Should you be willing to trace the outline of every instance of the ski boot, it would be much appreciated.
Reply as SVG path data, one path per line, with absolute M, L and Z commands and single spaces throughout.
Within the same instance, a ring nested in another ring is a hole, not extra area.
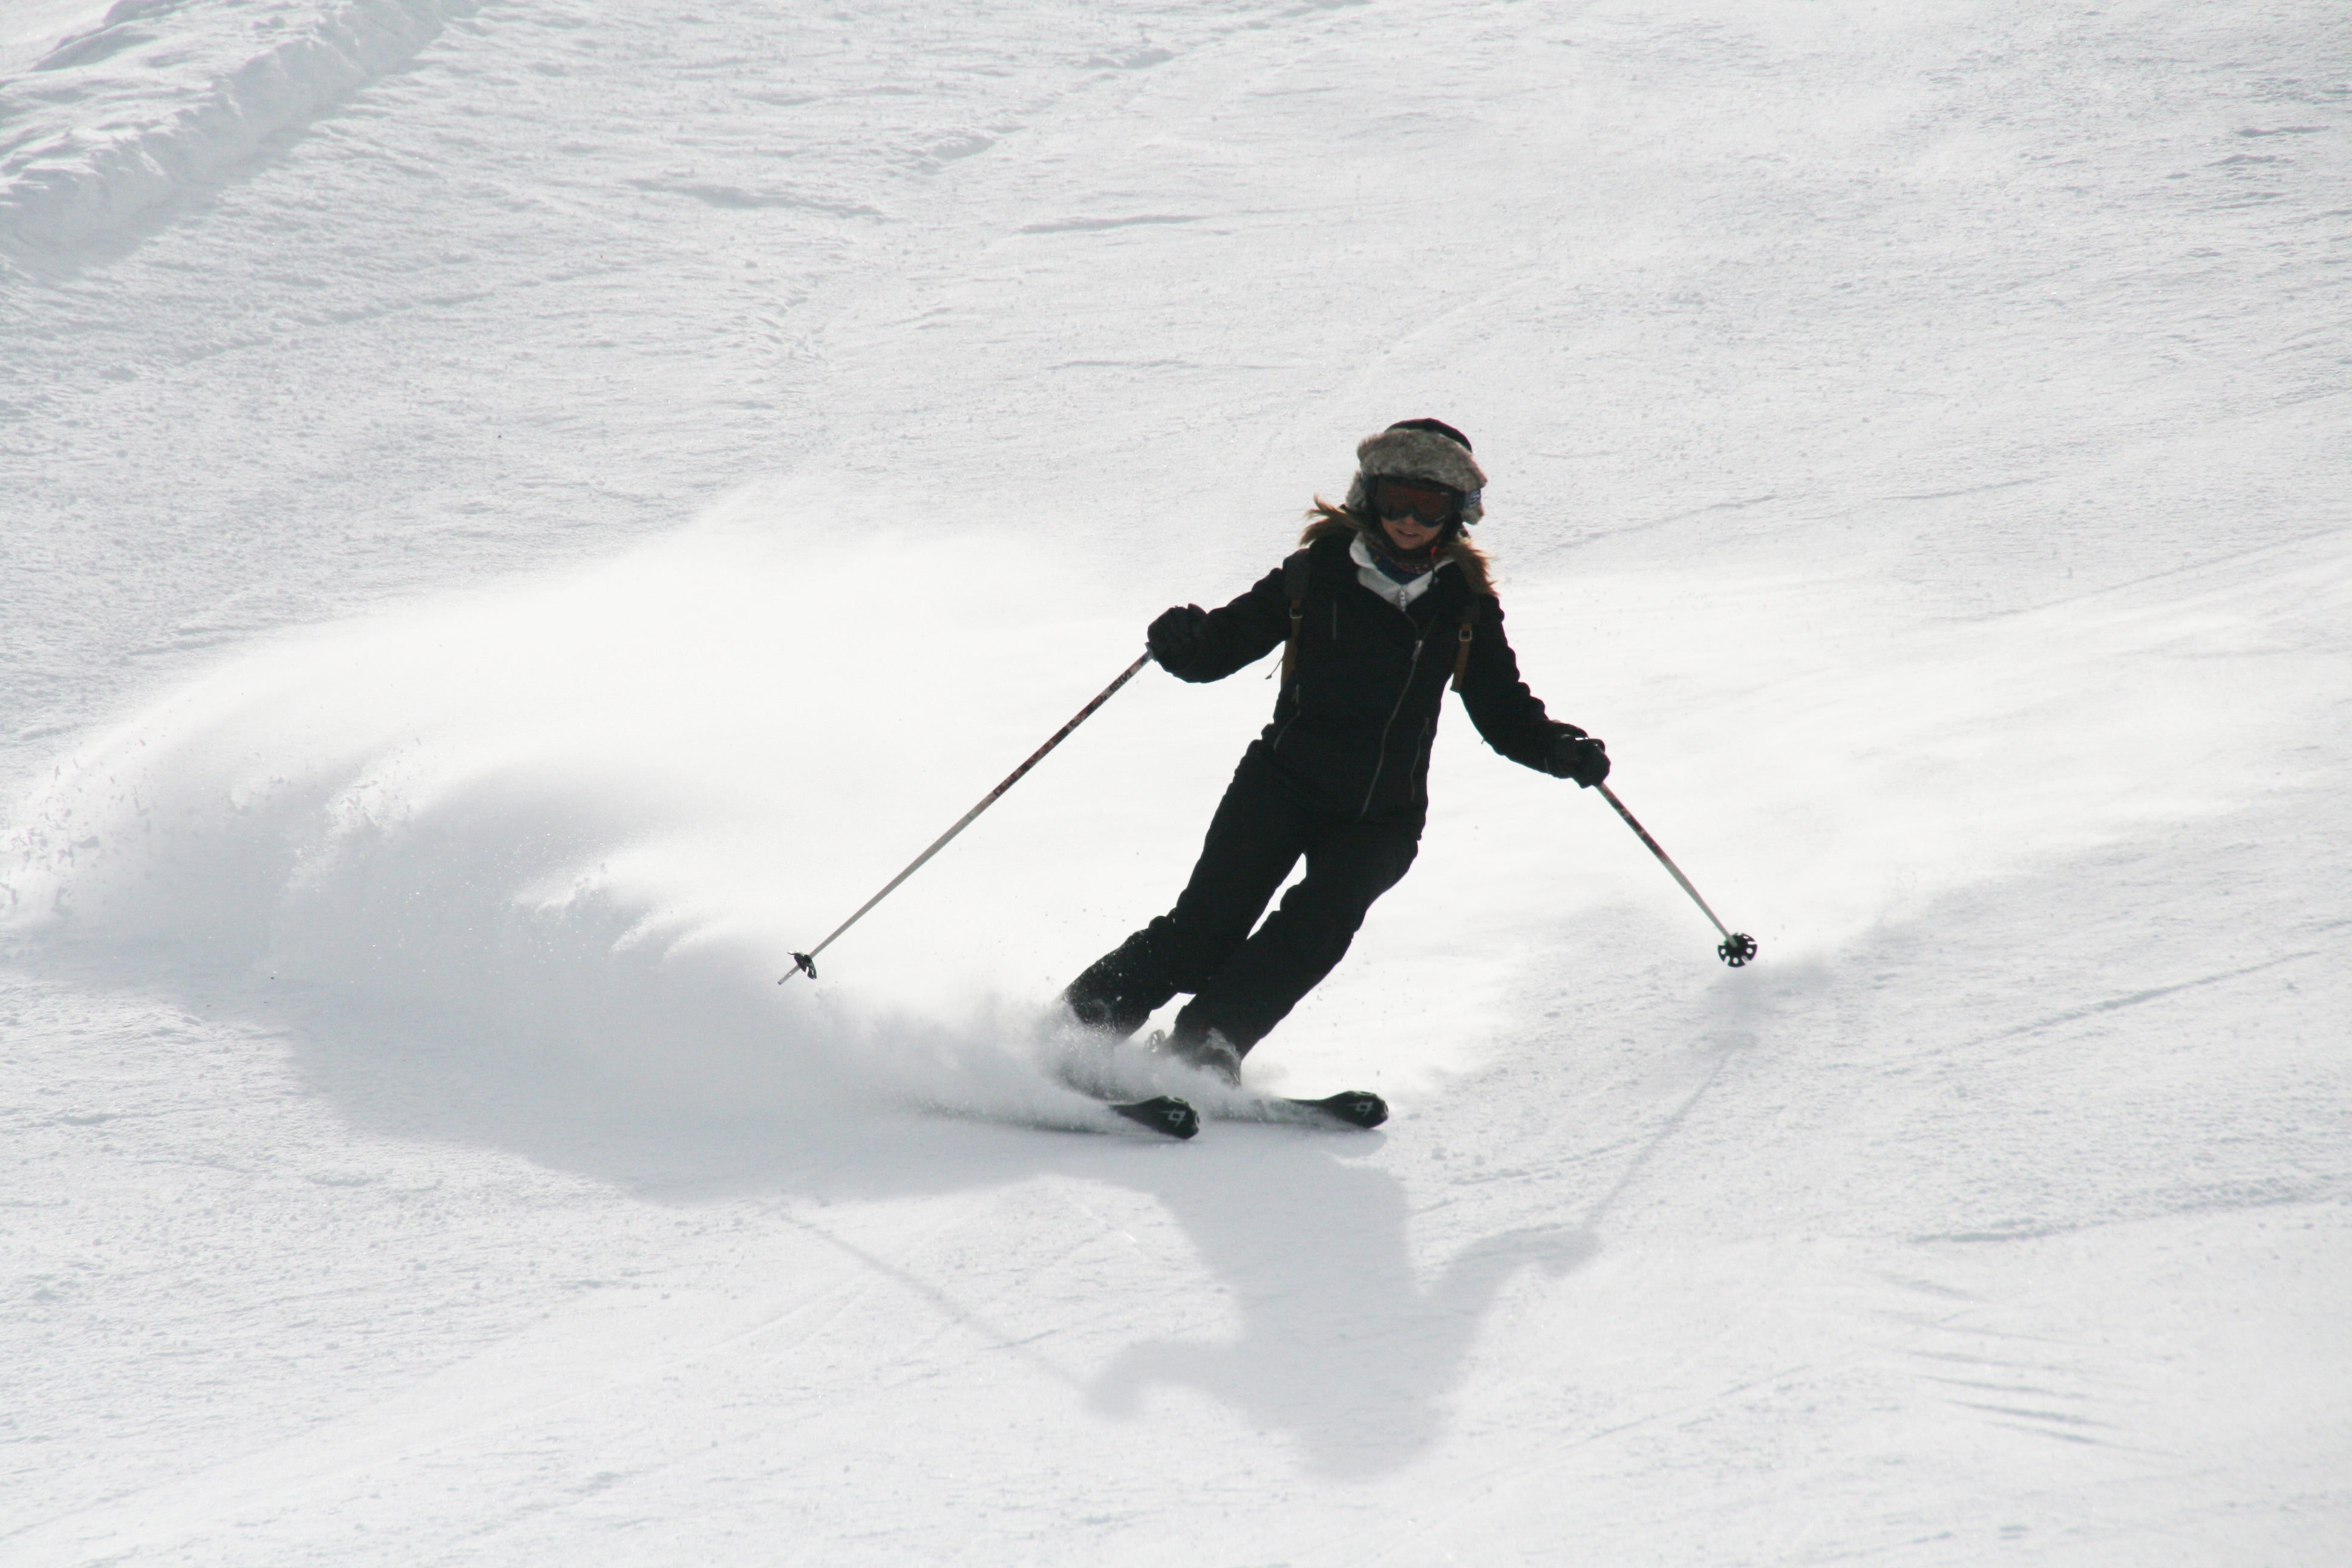
M 1157 1055 L 1168 1058 L 1211 1074 L 1229 1085 L 1239 1085 L 1243 1051 L 1214 1027 L 1196 1036 L 1181 1029 L 1172 1034 L 1155 1031 L 1148 1043 L 1148 1048 Z

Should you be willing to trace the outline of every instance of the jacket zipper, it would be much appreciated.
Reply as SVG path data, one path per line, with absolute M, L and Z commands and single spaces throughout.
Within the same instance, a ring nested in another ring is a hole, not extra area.
M 1373 772 L 1359 816 L 1360 822 L 1367 817 L 1384 764 L 1386 746 L 1396 718 L 1411 691 L 1420 658 L 1425 645 L 1426 638 L 1417 636 L 1406 679 L 1383 730 Z

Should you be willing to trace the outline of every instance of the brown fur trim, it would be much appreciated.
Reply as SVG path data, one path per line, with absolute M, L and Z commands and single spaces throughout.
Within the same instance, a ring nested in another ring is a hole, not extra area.
M 1304 547 L 1335 535 L 1370 534 L 1377 525 L 1371 519 L 1332 505 L 1318 496 L 1307 514 L 1308 521 L 1299 540 Z M 1444 559 L 1454 563 L 1475 595 L 1496 598 L 1490 561 L 1465 535 L 1458 533 L 1444 552 Z
M 1358 443 L 1359 470 L 1366 476 L 1410 476 L 1433 479 L 1466 495 L 1475 495 L 1486 486 L 1486 478 L 1466 447 L 1439 433 L 1423 429 L 1391 426 Z

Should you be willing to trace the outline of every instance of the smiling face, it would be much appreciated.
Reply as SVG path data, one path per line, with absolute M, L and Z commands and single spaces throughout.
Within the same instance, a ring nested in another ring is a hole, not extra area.
M 1442 525 L 1430 525 L 1408 514 L 1381 517 L 1381 524 L 1390 541 L 1401 553 L 1411 554 L 1424 550 L 1442 531 Z

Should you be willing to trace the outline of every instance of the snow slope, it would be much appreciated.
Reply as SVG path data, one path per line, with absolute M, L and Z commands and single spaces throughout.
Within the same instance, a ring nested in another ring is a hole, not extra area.
M 6 1422 L 0 1562 L 2336 1563 L 2352 1543 L 2346 981 L 2351 736 L 2351 24 L 2317 5 L 1291 5 L 645 7 L 188 3 L 11 22 L 0 85 L 0 795 Z M 1521 665 L 1555 710 L 1610 738 L 1620 791 L 1764 958 L 1726 972 L 1698 914 L 1598 801 L 1497 760 L 1450 717 L 1423 854 L 1338 972 L 1250 1061 L 1266 1088 L 1381 1089 L 1399 1119 L 1363 1137 L 1216 1124 L 1191 1146 L 1045 1131 L 1082 1109 L 1034 1071 L 1031 1017 L 1063 980 L 1171 898 L 1270 688 L 1254 670 L 1204 689 L 1146 673 L 802 982 L 774 978 L 1124 666 L 1160 606 L 1230 596 L 1271 565 L 1365 430 L 1424 412 L 1472 432 Z

